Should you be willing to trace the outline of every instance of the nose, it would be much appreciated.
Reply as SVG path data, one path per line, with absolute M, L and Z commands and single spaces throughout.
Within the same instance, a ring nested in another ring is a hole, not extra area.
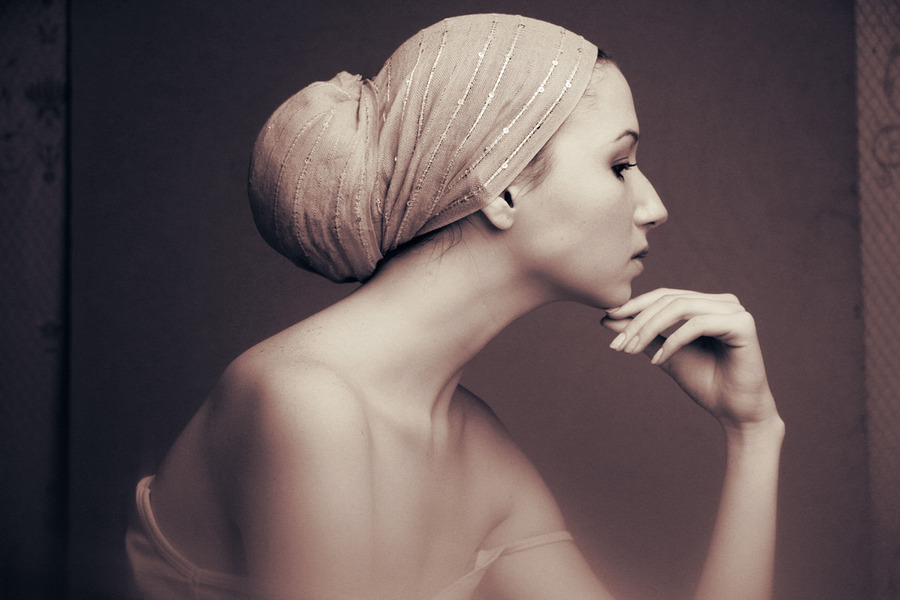
M 636 194 L 637 202 L 635 213 L 635 220 L 637 225 L 644 228 L 651 229 L 663 224 L 667 220 L 668 214 L 666 209 L 654 187 L 647 177 L 641 173 L 641 181 Z

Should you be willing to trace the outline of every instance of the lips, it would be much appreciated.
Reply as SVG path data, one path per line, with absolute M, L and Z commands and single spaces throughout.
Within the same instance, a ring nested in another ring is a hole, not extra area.
M 634 259 L 642 259 L 646 257 L 648 255 L 649 251 L 649 247 L 646 247 L 631 257 Z

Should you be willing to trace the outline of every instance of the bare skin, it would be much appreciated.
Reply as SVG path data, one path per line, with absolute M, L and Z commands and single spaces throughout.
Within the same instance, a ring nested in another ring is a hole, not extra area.
M 631 299 L 631 281 L 642 269 L 637 257 L 647 246 L 647 233 L 666 219 L 665 210 L 649 182 L 634 165 L 639 128 L 627 84 L 617 69 L 608 64 L 596 70 L 592 83 L 597 96 L 574 113 L 553 140 L 553 164 L 539 186 L 511 185 L 506 198 L 499 198 L 462 224 L 457 239 L 443 234 L 389 261 L 372 280 L 344 300 L 252 348 L 235 361 L 170 452 L 153 483 L 152 502 L 160 527 L 176 548 L 202 568 L 249 576 L 267 598 L 428 599 L 469 571 L 475 552 L 566 528 L 561 514 L 542 480 L 485 404 L 458 385 L 463 367 L 506 325 L 538 306 L 560 300 L 575 300 L 610 310 L 603 324 L 619 334 L 613 349 L 635 354 L 647 351 L 726 431 L 728 464 L 718 522 L 697 598 L 764 598 L 770 597 L 778 455 L 784 428 L 769 392 L 752 318 L 733 297 L 663 289 Z M 486 599 L 611 598 L 572 542 L 560 542 L 501 559 L 491 568 L 480 589 Z M 660 331 L 684 323 L 657 354 Z

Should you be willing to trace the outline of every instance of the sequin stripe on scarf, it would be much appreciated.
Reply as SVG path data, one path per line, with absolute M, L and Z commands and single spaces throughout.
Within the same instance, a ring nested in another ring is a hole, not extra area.
M 332 262 L 353 265 L 355 261 L 348 251 L 351 246 L 346 244 L 345 233 L 353 237 L 353 229 L 346 231 L 342 224 L 346 223 L 347 216 L 345 212 L 352 214 L 356 213 L 353 206 L 347 208 L 345 201 L 345 188 L 349 185 L 351 189 L 350 196 L 354 196 L 352 189 L 360 185 L 363 180 L 359 178 L 355 172 L 351 176 L 348 184 L 348 172 L 359 163 L 355 159 L 360 153 L 363 157 L 361 162 L 363 173 L 365 169 L 365 163 L 366 147 L 357 143 L 353 145 L 350 154 L 341 157 L 343 164 L 338 180 L 338 185 L 332 198 L 324 197 L 317 199 L 323 203 L 330 203 L 334 206 L 328 206 L 326 213 L 331 215 L 331 227 L 337 243 L 335 247 L 328 247 L 328 252 L 334 256 L 335 250 L 340 256 L 340 260 L 334 260 L 338 257 L 332 256 Z M 366 132 L 363 136 L 368 137 L 368 123 L 366 123 Z M 374 267 L 370 258 L 369 267 Z M 362 103 L 362 97 L 360 97 L 360 107 Z M 322 251 L 318 247 L 316 251 Z
M 286 157 L 275 158 L 276 146 L 270 143 L 267 153 L 255 152 L 253 158 L 252 171 L 256 172 L 269 173 L 272 169 L 273 163 L 278 165 L 277 172 L 274 176 L 274 183 L 273 204 L 267 212 L 270 216 L 276 249 L 283 253 L 286 251 L 281 224 L 278 217 L 279 211 L 282 207 L 278 197 L 285 168 L 287 162 Z M 288 107 L 286 103 L 276 111 L 266 124 L 264 131 L 267 135 L 281 136 L 297 115 L 302 113 L 304 107 Z M 308 129 L 328 112 L 330 118 L 334 113 L 326 110 L 307 117 L 306 122 L 294 132 L 287 150 L 287 155 L 292 154 L 298 141 L 306 135 Z M 318 82 L 308 87 L 313 90 L 326 86 L 329 82 Z M 250 184 L 255 183 L 251 177 Z M 317 140 L 322 138 L 320 133 Z M 289 116 L 283 116 L 289 112 Z M 305 166 L 309 166 L 308 160 Z
M 280 233 L 278 216 L 281 208 L 281 203 L 279 199 L 279 194 L 285 168 L 297 142 L 309 127 L 319 120 L 325 114 L 324 111 L 306 123 L 292 140 L 287 154 L 279 167 L 279 172 L 276 180 L 274 197 L 276 202 L 273 211 L 275 222 L 276 239 L 278 239 L 283 252 L 287 250 L 284 245 L 284 241 Z M 299 208 L 296 198 L 308 171 L 309 167 L 323 137 L 326 132 L 335 113 L 333 108 L 327 114 L 312 147 L 304 159 L 304 166 L 298 177 L 293 196 L 294 200 L 291 209 L 292 213 L 290 223 L 296 231 Z M 310 259 L 302 244 L 298 243 L 297 245 L 303 254 L 306 261 Z
M 446 189 L 451 172 L 462 149 L 466 144 L 484 115 L 493 98 L 505 70 L 509 58 L 508 56 L 491 90 L 486 97 L 479 113 L 450 158 L 437 191 L 433 196 L 429 209 L 429 213 L 433 211 L 436 204 Z M 455 119 L 464 102 L 468 97 L 471 88 L 494 38 L 497 22 L 494 21 L 484 46 L 478 54 L 479 59 L 475 71 L 466 88 L 463 99 L 460 100 L 451 120 Z M 442 143 L 450 127 L 450 122 L 441 137 Z M 436 152 L 432 154 L 431 160 L 435 158 Z M 518 36 L 512 41 L 514 46 Z
M 512 59 L 518 41 L 525 26 L 524 22 L 519 22 L 512 40 L 504 58 L 502 66 L 492 89 L 483 105 L 475 122 L 467 133 L 467 138 L 471 135 L 489 105 L 498 86 Z M 427 212 L 431 213 L 442 195 L 442 191 L 446 188 L 446 180 L 456 156 L 462 148 L 462 143 L 451 158 L 440 187 L 441 191 L 433 195 Z M 426 166 L 426 172 L 421 175 L 419 183 L 413 191 L 413 195 L 407 202 L 407 207 L 414 206 L 415 194 L 421 186 L 430 167 L 437 153 L 435 148 Z M 464 103 L 464 99 L 459 100 L 451 118 L 441 137 L 441 143 L 449 130 L 452 122 L 458 114 Z M 466 91 L 466 96 L 485 57 L 485 51 L 482 51 L 478 58 L 476 69 L 469 81 Z M 405 214 L 400 227 L 392 242 L 392 247 L 396 247 L 402 238 L 403 230 L 406 220 Z M 489 34 L 489 38 L 484 47 L 487 48 L 496 31 L 497 21 L 493 20 Z M 485 149 L 485 156 L 493 146 L 500 140 L 495 140 L 489 149 Z
M 461 97 L 457 101 L 456 106 L 429 158 L 417 185 L 414 194 L 421 189 L 437 155 L 442 146 L 460 111 L 468 98 L 477 77 L 481 70 L 485 55 L 488 51 L 494 36 L 496 25 L 496 20 L 492 26 L 484 45 L 477 55 L 478 59 L 472 74 L 468 81 Z M 433 210 L 443 188 L 443 181 L 438 193 L 434 195 L 428 209 L 429 214 Z M 450 171 L 462 146 L 459 146 L 451 157 L 446 172 Z M 473 125 L 469 132 L 475 129 Z
M 498 168 L 486 179 L 482 185 L 450 203 L 442 210 L 433 216 L 432 221 L 440 221 L 443 214 L 451 211 L 459 205 L 464 204 L 475 198 L 507 167 L 509 162 L 516 156 L 521 149 L 533 136 L 560 102 L 567 91 L 571 89 L 573 80 L 577 75 L 579 68 L 578 60 L 555 100 L 529 132 Z M 532 96 L 531 101 L 540 93 L 545 93 L 542 89 L 558 64 L 558 60 L 554 59 L 551 63 L 551 69 L 545 77 L 542 83 Z M 482 160 L 488 155 L 487 151 L 456 179 L 452 183 L 456 183 L 459 178 L 467 176 L 474 168 Z M 494 140 L 491 148 L 497 144 L 503 134 Z M 580 56 L 584 50 L 578 47 L 577 51 Z M 517 120 L 525 108 L 513 120 Z M 509 126 L 503 130 L 508 133 Z
M 429 96 L 431 84 L 441 59 L 446 42 L 448 31 L 446 27 L 447 24 L 445 19 L 444 23 L 445 27 L 442 33 L 441 41 L 436 53 L 426 84 L 421 101 L 416 134 L 413 148 L 417 147 L 421 138 L 425 115 L 425 111 Z M 405 210 L 402 216 L 395 235 L 389 245 L 384 243 L 387 241 L 383 239 L 383 244 L 382 253 L 399 245 L 398 240 L 403 237 L 403 233 L 407 225 L 411 211 Z M 418 184 L 414 184 L 409 197 L 405 202 L 407 208 L 414 206 L 416 193 L 421 186 L 421 179 Z
M 371 223 L 371 210 L 364 209 L 363 202 L 369 200 L 373 190 L 362 183 L 358 183 L 356 187 L 356 194 L 353 201 L 354 215 L 356 219 L 356 230 L 360 246 L 365 250 L 368 263 L 373 270 L 384 253 L 378 248 L 379 253 L 377 259 L 373 252 L 373 244 L 367 238 L 364 223 Z M 366 99 L 365 88 L 369 83 L 364 81 L 360 96 L 361 107 L 365 112 L 365 118 L 366 128 L 363 147 L 365 153 L 370 149 L 371 126 L 373 115 L 371 114 L 372 106 Z M 362 182 L 370 182 L 368 174 L 369 161 L 364 159 L 362 163 L 362 175 L 358 181 Z M 377 96 L 373 88 L 373 97 Z M 377 203 L 376 209 L 380 207 L 380 203 Z M 377 170 L 377 164 L 373 167 Z
M 503 163 L 485 182 L 485 186 L 489 185 L 500 172 L 508 167 L 508 162 L 513 159 L 516 155 L 527 142 L 542 125 L 553 110 L 559 103 L 565 93 L 571 86 L 571 82 L 578 70 L 578 64 L 577 62 L 566 82 L 564 87 L 560 92 L 556 99 L 532 129 L 523 139 Z M 537 93 L 544 93 L 544 85 L 538 88 Z M 555 59 L 553 62 L 554 67 L 558 64 Z M 579 48 L 577 52 L 582 53 L 582 49 Z
M 547 82 L 555 70 L 558 64 L 558 60 L 562 53 L 566 32 L 562 30 L 560 43 L 557 49 L 556 56 L 551 62 L 550 69 L 532 95 L 516 116 L 504 127 L 501 133 L 482 156 L 473 163 L 473 168 L 482 161 L 500 140 L 504 136 L 508 134 L 527 110 L 531 107 L 538 95 L 544 93 Z M 484 183 L 486 187 L 501 170 L 507 169 L 509 165 L 509 161 L 516 155 L 518 151 L 524 144 L 524 139 L 516 149 Z M 540 121 L 526 137 L 525 140 L 529 139 L 540 125 Z
M 420 63 L 424 50 L 424 42 L 425 36 L 424 32 L 420 32 L 419 37 L 417 56 L 412 69 L 404 81 L 406 87 L 400 113 L 399 124 L 405 121 L 413 80 Z M 393 219 L 393 214 L 396 203 L 384 203 L 382 213 L 383 217 L 381 222 L 382 228 L 381 235 L 381 239 L 386 239 L 388 225 Z M 398 160 L 398 156 L 394 153 L 392 171 L 396 169 Z M 385 191 L 385 195 L 389 195 L 391 191 L 390 184 Z M 390 103 L 390 97 L 388 95 L 386 105 Z M 403 141 L 401 137 L 398 141 Z

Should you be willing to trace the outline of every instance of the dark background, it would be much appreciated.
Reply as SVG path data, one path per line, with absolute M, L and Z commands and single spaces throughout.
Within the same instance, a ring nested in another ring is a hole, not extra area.
M 139 477 L 154 472 L 163 454 L 231 359 L 250 346 L 352 291 L 296 269 L 270 249 L 255 232 L 246 198 L 246 168 L 254 136 L 272 110 L 298 88 L 344 70 L 371 77 L 402 40 L 443 17 L 472 12 L 513 12 L 544 19 L 577 31 L 614 55 L 631 83 L 641 124 L 640 164 L 668 206 L 670 221 L 651 236 L 653 251 L 635 292 L 664 286 L 735 292 L 757 318 L 771 383 L 787 425 L 780 493 L 776 598 L 841 600 L 869 597 L 869 535 L 860 315 L 853 6 L 849 0 L 715 2 L 703 0 L 424 2 L 155 1 L 82 1 L 70 4 L 71 321 L 67 458 L 68 585 L 73 598 L 121 597 L 128 593 L 122 539 Z M 542 308 L 511 326 L 473 362 L 463 381 L 497 411 L 551 486 L 585 555 L 615 594 L 630 599 L 682 597 L 697 578 L 711 530 L 724 466 L 723 445 L 716 424 L 643 358 L 623 357 L 606 349 L 612 337 L 598 325 L 602 314 L 572 303 Z

